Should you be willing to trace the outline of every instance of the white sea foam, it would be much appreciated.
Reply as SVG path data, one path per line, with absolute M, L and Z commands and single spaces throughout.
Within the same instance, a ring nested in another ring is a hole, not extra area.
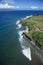
M 23 37 L 22 33 L 23 35 L 23 32 L 28 32 L 28 27 L 26 25 L 26 30 L 23 30 L 18 32 L 19 36 L 19 41 L 22 42 Z
M 21 28 L 22 24 L 18 24 L 18 28 Z
M 23 32 L 28 32 L 28 27 L 26 25 L 26 30 L 19 31 L 18 34 L 21 36 Z
M 21 28 L 22 24 L 20 24 L 20 20 L 19 19 L 16 23 L 17 27 L 16 29 L 17 29 Z
M 19 26 L 15 29 L 18 29 L 22 27 L 22 24 L 20 24 L 20 20 L 19 19 L 16 23 L 17 26 Z M 34 15 L 29 15 L 31 16 L 27 16 L 24 18 L 21 19 L 26 19 L 32 17 Z M 26 30 L 27 30 L 27 29 L 26 28 Z
M 20 21 L 19 19 L 16 23 L 17 26 L 20 22 Z
M 27 47 L 25 45 L 21 44 L 22 49 L 25 49 Z
M 22 35 L 22 33 L 26 31 L 24 29 L 23 31 L 19 31 L 18 33 L 21 37 Z
M 21 34 L 25 31 L 20 31 L 18 32 L 19 36 L 19 40 L 21 44 L 23 40 L 21 39 L 23 39 L 23 35 Z
M 19 36 L 19 41 L 21 45 L 22 49 L 22 53 L 31 61 L 32 60 L 31 57 L 31 52 L 30 48 L 31 47 L 27 48 L 23 39 L 22 33 L 26 30 L 22 30 L 24 31 L 19 31 L 19 34 L 20 38 Z
M 31 61 L 32 60 L 31 57 L 31 53 L 30 46 L 28 49 L 25 45 L 25 43 L 23 39 L 22 33 L 27 30 L 22 30 L 24 31 L 19 31 L 19 37 L 20 35 L 19 40 L 21 44 L 22 50 L 23 48 L 22 53 Z
M 31 16 L 27 16 L 24 18 L 22 19 L 26 19 L 32 17 L 34 15 L 29 15 Z
M 31 52 L 30 48 L 26 48 L 28 49 L 23 49 L 22 52 L 30 61 L 32 60 L 31 56 Z
M 22 49 L 22 53 L 31 61 L 32 60 L 31 57 L 31 52 L 30 47 L 28 47 L 30 48 L 26 47 L 25 43 L 26 44 L 23 39 L 23 37 L 22 33 L 24 32 L 28 32 L 28 27 L 26 25 L 26 30 L 23 30 L 18 32 L 19 36 L 19 41 L 21 45 Z M 20 20 L 18 21 L 17 21 L 16 25 L 18 26 L 17 29 L 21 28 L 22 26 L 22 24 L 20 24 Z M 28 17 L 22 19 L 27 19 L 27 18 L 32 17 L 32 15 L 30 16 L 26 16 Z

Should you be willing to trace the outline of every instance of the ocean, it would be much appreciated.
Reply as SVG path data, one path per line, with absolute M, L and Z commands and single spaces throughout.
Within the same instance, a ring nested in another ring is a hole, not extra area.
M 30 11 L 30 10 L 24 10 L 24 11 L 23 10 L 22 11 L 20 10 L 20 11 L 0 11 L 0 65 L 36 65 L 36 64 L 38 65 L 36 62 L 35 63 L 33 59 L 31 61 L 28 59 L 28 56 L 26 57 L 26 54 L 25 54 L 27 52 L 27 50 L 25 50 L 25 52 L 24 52 L 24 45 L 21 44 L 24 43 L 20 37 L 21 32 L 20 31 L 22 31 L 22 29 L 21 28 L 18 28 L 18 26 L 16 25 L 17 21 L 21 20 L 22 18 L 25 18 L 26 16 L 35 15 L 37 14 L 37 15 L 43 15 L 43 11 Z M 27 49 L 26 45 L 25 45 L 26 49 Z M 39 65 L 43 65 L 41 63 Z M 34 59 L 37 59 L 34 57 Z M 21 43 L 21 42 L 23 42 Z M 25 42 L 25 43 L 27 43 Z M 21 41 L 20 40 L 21 40 Z M 22 45 L 22 46 L 21 45 Z M 27 55 L 28 55 L 28 54 Z

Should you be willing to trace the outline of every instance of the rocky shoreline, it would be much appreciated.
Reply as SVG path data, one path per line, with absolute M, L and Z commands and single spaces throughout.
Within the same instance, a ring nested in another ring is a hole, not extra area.
M 35 50 L 36 52 L 37 50 L 38 55 L 42 61 L 43 63 L 43 50 L 40 49 L 40 47 L 39 49 L 40 45 L 39 46 L 38 48 L 37 44 L 36 46 L 35 44 L 30 37 L 26 35 L 26 32 L 30 31 L 29 30 L 28 26 L 23 26 L 27 29 L 23 31 L 22 34 L 21 34 L 24 39 L 29 43 L 30 43 L 30 47 L 31 45 Z M 20 27 L 19 28 L 23 27 L 22 22 L 23 21 L 19 21 L 18 24 Z M 30 16 L 27 17 L 22 19 L 24 20 L 29 18 L 33 16 L 28 17 Z
M 35 44 L 30 37 L 26 35 L 26 31 L 27 33 L 29 29 L 27 26 L 24 26 L 28 28 L 25 29 L 27 30 L 22 33 L 23 38 L 29 42 L 30 44 L 35 50 L 36 51 L 38 52 L 40 59 L 41 57 L 42 63 L 43 61 L 43 50 L 42 50 L 36 45 Z M 19 24 L 21 24 L 23 26 L 20 20 Z M 26 19 L 28 18 L 23 18 Z

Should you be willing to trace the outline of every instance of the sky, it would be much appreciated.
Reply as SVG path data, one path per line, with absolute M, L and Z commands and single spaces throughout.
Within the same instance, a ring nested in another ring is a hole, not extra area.
M 25 10 L 43 10 L 43 0 L 0 0 L 0 9 L 4 9 L 2 8 L 7 9 L 12 9 Z

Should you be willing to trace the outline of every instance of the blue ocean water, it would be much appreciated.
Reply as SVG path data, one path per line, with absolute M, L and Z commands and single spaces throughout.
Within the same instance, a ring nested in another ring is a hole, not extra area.
M 30 15 L 37 15 L 35 14 L 39 15 L 37 14 L 43 15 L 43 11 L 30 11 L 24 10 L 26 11 L 0 11 L 0 65 L 35 65 L 33 61 L 30 62 L 21 52 L 21 48 L 22 49 L 20 45 L 20 43 L 18 39 L 18 33 L 16 32 L 18 32 L 16 28 L 17 26 L 16 27 L 16 22 L 22 18 L 23 18 Z

